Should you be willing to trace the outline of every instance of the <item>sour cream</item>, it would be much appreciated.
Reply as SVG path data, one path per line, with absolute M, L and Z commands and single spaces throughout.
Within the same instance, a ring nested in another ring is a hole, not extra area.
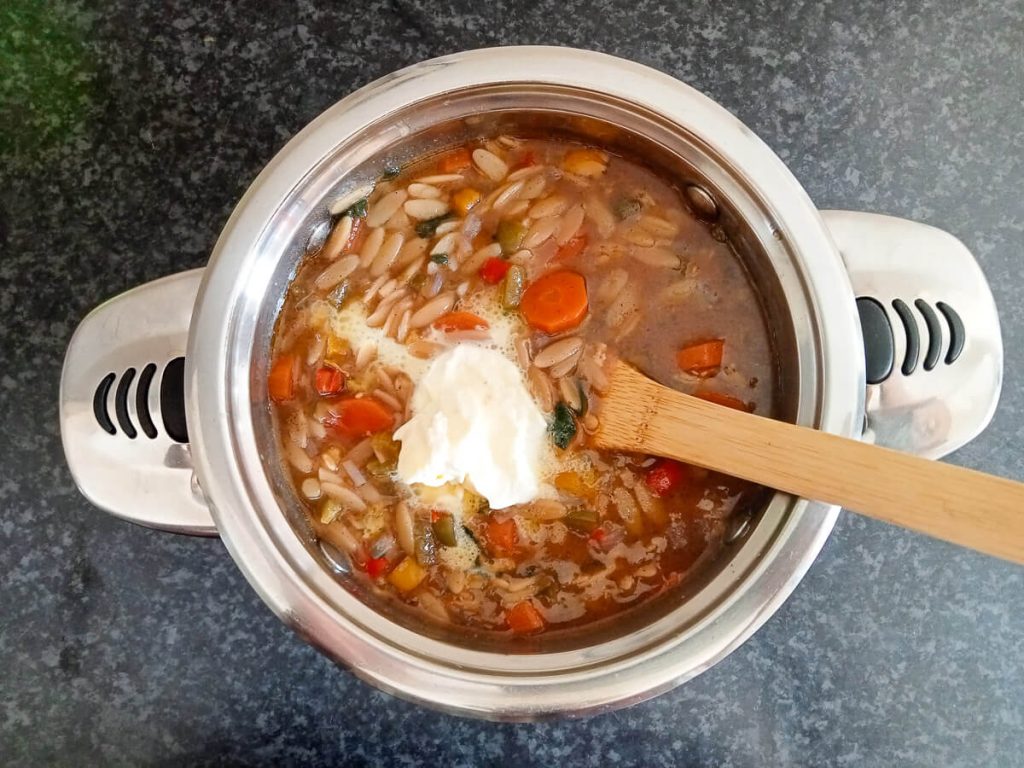
M 451 483 L 470 486 L 487 499 L 492 508 L 498 509 L 532 500 L 539 495 L 542 456 L 545 445 L 546 420 L 527 389 L 520 370 L 504 355 L 496 349 L 464 343 L 456 346 L 435 358 L 417 383 L 412 399 L 412 418 L 395 432 L 394 438 L 402 442 L 397 468 L 398 478 L 410 485 L 416 483 L 436 487 Z

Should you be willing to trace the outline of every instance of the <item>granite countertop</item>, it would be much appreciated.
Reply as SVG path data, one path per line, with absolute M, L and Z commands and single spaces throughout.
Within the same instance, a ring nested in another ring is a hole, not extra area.
M 1024 305 L 1016 298 L 1024 266 L 1024 7 L 1014 0 L 973 4 L 934 0 L 664 4 L 635 0 L 428 3 L 400 0 L 359 3 L 213 4 L 8 0 L 0 27 L 0 500 L 0 761 L 7 765 L 185 764 L 682 765 L 1020 766 L 1024 729 L 1024 570 L 847 514 L 791 599 L 748 643 L 700 678 L 645 704 L 581 721 L 495 725 L 437 714 L 378 692 L 312 650 L 274 618 L 243 579 L 220 542 L 160 534 L 107 517 L 77 493 L 64 463 L 57 424 L 57 390 L 63 353 L 76 323 L 99 301 L 139 283 L 204 263 L 235 202 L 265 163 L 308 121 L 352 89 L 404 65 L 447 52 L 498 44 L 545 43 L 594 48 L 648 64 L 692 84 L 736 113 L 781 155 L 820 206 L 881 211 L 933 223 L 958 235 L 978 256 L 1000 304 L 1007 380 L 992 427 L 949 460 L 1024 481 Z

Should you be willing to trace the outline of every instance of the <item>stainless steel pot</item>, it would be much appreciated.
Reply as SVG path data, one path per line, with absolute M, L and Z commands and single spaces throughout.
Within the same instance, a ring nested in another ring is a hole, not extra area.
M 729 238 L 761 292 L 783 363 L 784 416 L 799 423 L 937 458 L 967 442 L 988 423 L 1001 388 L 1002 346 L 993 299 L 980 270 L 966 248 L 952 236 L 924 225 L 872 214 L 818 210 L 777 156 L 731 114 L 693 89 L 655 70 L 601 54 L 568 49 L 535 47 L 480 50 L 427 61 L 374 82 L 339 102 L 305 128 L 272 160 L 243 197 L 225 227 L 207 267 L 149 283 L 100 306 L 81 323 L 68 349 L 61 385 L 61 429 L 68 462 L 78 487 L 95 505 L 135 523 L 182 533 L 220 535 L 239 567 L 269 606 L 308 641 L 383 690 L 442 709 L 487 718 L 518 719 L 596 712 L 630 704 L 671 688 L 709 668 L 749 637 L 786 599 L 817 555 L 839 514 L 837 508 L 776 493 L 752 523 L 741 522 L 722 566 L 693 589 L 626 615 L 616 623 L 572 637 L 511 651 L 400 617 L 349 579 L 303 529 L 294 498 L 276 463 L 265 389 L 270 335 L 286 286 L 310 239 L 322 236 L 332 200 L 379 174 L 385 158 L 408 158 L 454 143 L 466 135 L 498 131 L 566 132 L 642 154 L 677 178 L 695 209 Z

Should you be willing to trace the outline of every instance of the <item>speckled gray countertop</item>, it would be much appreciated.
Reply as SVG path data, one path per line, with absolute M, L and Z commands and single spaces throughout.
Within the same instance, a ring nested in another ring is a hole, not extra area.
M 950 460 L 1024 481 L 1024 307 L 1017 298 L 1024 274 L 1024 6 L 1019 2 L 783 2 L 668 4 L 644 2 L 384 2 L 208 4 L 208 9 L 152 0 L 90 4 L 8 0 L 0 16 L 0 763 L 7 765 L 202 764 L 771 766 L 1012 766 L 1024 760 L 1024 570 L 846 514 L 794 597 L 746 645 L 703 676 L 646 704 L 582 721 L 503 725 L 442 716 L 374 691 L 303 644 L 265 609 L 218 542 L 163 535 L 108 518 L 77 494 L 63 461 L 56 412 L 61 359 L 75 324 L 97 302 L 144 281 L 203 263 L 234 204 L 264 163 L 309 120 L 356 87 L 406 64 L 447 52 L 496 44 L 543 43 L 590 47 L 636 60 L 673 74 L 726 105 L 775 148 L 821 207 L 870 209 L 918 219 L 955 232 L 979 256 L 1000 305 L 1006 351 L 1006 387 L 992 427 Z

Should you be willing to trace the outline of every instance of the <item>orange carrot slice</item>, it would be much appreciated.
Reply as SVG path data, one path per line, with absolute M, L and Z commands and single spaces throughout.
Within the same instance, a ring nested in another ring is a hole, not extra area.
M 753 410 L 750 404 L 732 396 L 712 391 L 706 391 L 702 392 L 696 392 L 693 396 L 716 404 L 735 409 L 749 412 Z
M 472 163 L 471 155 L 468 148 L 463 147 L 447 153 L 440 159 L 438 167 L 439 172 L 447 174 L 460 172 L 471 167 Z
M 532 633 L 544 628 L 545 624 L 543 619 L 533 604 L 528 601 L 521 601 L 510 608 L 506 614 L 506 620 L 511 630 L 519 634 Z
M 718 373 L 722 363 L 724 344 L 724 339 L 716 339 L 690 345 L 680 350 L 677 354 L 677 364 L 681 370 L 694 375 L 703 377 L 712 376 Z
M 270 396 L 275 402 L 282 402 L 290 400 L 294 397 L 294 373 L 296 359 L 294 355 L 282 355 L 272 366 L 268 379 L 268 388 Z
M 528 325 L 547 333 L 556 333 L 572 329 L 579 325 L 586 316 L 588 308 L 588 299 L 585 279 L 578 273 L 566 270 L 545 274 L 529 285 L 523 295 L 520 307 Z

